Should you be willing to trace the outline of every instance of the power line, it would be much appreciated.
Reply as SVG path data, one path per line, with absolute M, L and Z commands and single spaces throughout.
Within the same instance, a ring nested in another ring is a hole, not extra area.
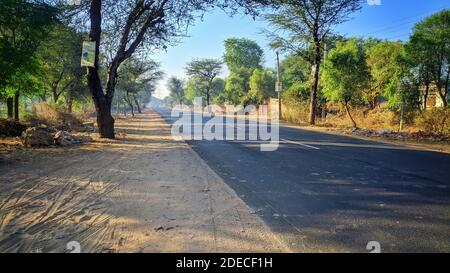
M 397 38 L 403 37 L 407 35 L 409 35 L 407 36 L 411 35 L 411 32 L 407 32 L 409 33 L 406 33 L 390 37 L 384 39 L 389 40 Z
M 421 17 L 435 13 L 445 8 L 447 8 L 447 5 L 443 5 L 439 9 L 425 12 L 412 16 L 405 17 L 399 20 L 392 22 L 393 23 L 383 25 L 379 28 L 372 31 L 365 35 L 370 35 L 381 32 L 386 31 L 384 30 L 394 29 L 400 26 L 406 25 L 418 21 L 417 19 L 412 20 L 410 19 Z M 408 20 L 405 22 L 403 21 Z

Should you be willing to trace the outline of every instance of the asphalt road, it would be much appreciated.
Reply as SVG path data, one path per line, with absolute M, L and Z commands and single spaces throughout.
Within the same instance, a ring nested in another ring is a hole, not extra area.
M 241 141 L 188 141 L 192 147 L 241 197 L 269 226 L 285 242 L 296 252 L 370 252 L 365 248 L 370 240 L 379 242 L 383 252 L 450 252 L 450 155 L 441 153 L 416 150 L 405 147 L 304 130 L 281 124 L 280 133 L 281 142 L 278 150 L 273 152 L 261 152 L 258 143 Z M 167 109 L 155 108 L 169 123 L 174 121 Z

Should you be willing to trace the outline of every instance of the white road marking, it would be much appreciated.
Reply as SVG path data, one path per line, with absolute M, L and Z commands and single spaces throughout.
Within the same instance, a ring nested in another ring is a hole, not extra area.
M 319 150 L 321 149 L 310 145 L 305 144 L 301 142 L 288 140 L 286 139 L 281 139 L 281 141 L 287 143 L 294 144 L 306 147 L 312 149 Z

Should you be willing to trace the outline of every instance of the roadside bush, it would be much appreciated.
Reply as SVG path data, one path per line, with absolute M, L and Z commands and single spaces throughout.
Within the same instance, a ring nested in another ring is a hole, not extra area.
M 419 128 L 427 133 L 437 134 L 442 135 L 446 135 L 450 133 L 450 108 L 432 108 L 422 113 L 416 120 L 416 124 Z
M 296 83 L 285 91 L 282 95 L 282 115 L 283 119 L 289 122 L 300 124 L 307 122 L 309 118 L 309 103 L 307 97 L 309 83 Z

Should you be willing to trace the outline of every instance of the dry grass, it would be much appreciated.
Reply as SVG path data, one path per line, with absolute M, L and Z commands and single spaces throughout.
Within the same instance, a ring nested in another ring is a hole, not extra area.
M 292 104 L 283 104 L 282 107 L 282 118 L 287 121 L 292 123 L 299 124 L 301 125 L 306 123 L 308 120 L 308 110 L 309 112 L 308 106 L 304 103 L 296 103 Z
M 66 113 L 55 108 L 46 103 L 41 103 L 33 105 L 31 114 L 26 115 L 24 119 L 31 126 L 35 126 L 41 124 L 45 124 L 63 130 L 83 130 L 83 123 L 81 119 L 72 114 Z
M 392 131 L 395 131 L 399 129 L 399 120 L 395 113 L 381 107 L 370 110 L 358 108 L 351 109 L 351 113 L 356 122 L 357 126 L 361 128 L 372 130 L 388 129 Z M 331 127 L 346 128 L 352 127 L 352 124 L 348 116 L 344 111 L 340 110 L 332 114 L 327 115 L 327 117 L 325 121 L 322 120 L 322 123 Z

